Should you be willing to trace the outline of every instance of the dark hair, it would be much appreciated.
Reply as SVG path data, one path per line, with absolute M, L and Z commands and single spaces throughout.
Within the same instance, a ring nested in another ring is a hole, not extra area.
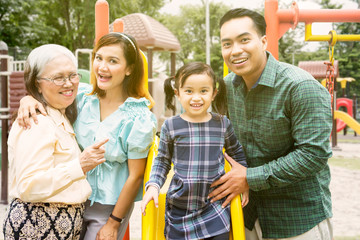
M 27 93 L 38 101 L 39 101 L 45 108 L 48 104 L 38 89 L 39 85 L 37 81 L 38 77 L 42 72 L 47 63 L 51 61 L 60 55 L 63 55 L 67 57 L 74 63 L 75 69 L 77 69 L 77 61 L 74 55 L 70 50 L 63 46 L 55 44 L 46 44 L 32 50 L 27 58 L 25 65 L 24 74 L 24 80 Z M 77 117 L 77 111 L 76 100 L 74 100 L 72 104 L 68 106 L 65 110 L 65 114 L 72 125 Z M 16 117 L 17 112 L 16 114 L 12 117 Z
M 148 90 L 145 86 L 145 79 L 143 57 L 140 51 L 136 41 L 132 36 L 123 33 L 113 32 L 102 36 L 94 47 L 92 54 L 92 65 L 97 51 L 102 47 L 117 44 L 122 47 L 127 66 L 131 66 L 131 74 L 125 77 L 123 84 L 123 89 L 127 95 L 127 96 L 136 98 L 145 97 L 151 102 L 150 108 L 154 105 L 154 101 L 151 96 Z M 98 94 L 99 97 L 104 97 L 106 94 L 106 92 L 98 87 L 96 78 L 94 73 L 92 70 L 91 75 L 91 83 L 93 87 L 91 94 Z
M 233 19 L 238 18 L 247 17 L 251 18 L 259 35 L 262 36 L 266 35 L 266 22 L 263 16 L 260 14 L 254 11 L 248 9 L 242 8 L 237 8 L 229 10 L 227 13 L 224 14 L 220 21 L 220 29 L 224 23 Z
M 189 76 L 196 74 L 207 74 L 213 81 L 213 88 L 217 90 L 217 94 L 212 104 L 213 111 L 223 115 L 226 115 L 227 110 L 226 86 L 223 79 L 216 77 L 214 72 L 210 66 L 204 63 L 200 62 L 190 62 L 190 63 L 183 65 L 177 72 L 175 76 L 166 79 L 164 83 L 164 87 L 166 106 L 168 109 L 175 110 L 175 106 L 173 102 L 175 94 L 174 89 L 178 90 L 182 87 Z

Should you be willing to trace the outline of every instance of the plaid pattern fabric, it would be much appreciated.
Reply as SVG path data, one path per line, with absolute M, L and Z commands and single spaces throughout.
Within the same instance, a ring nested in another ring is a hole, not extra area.
M 247 171 L 247 178 L 250 189 L 250 203 L 244 209 L 246 226 L 251 230 L 257 217 L 261 226 L 264 238 L 285 238 L 301 234 L 309 230 L 324 219 L 332 216 L 331 205 L 331 195 L 329 190 L 330 174 L 327 162 L 332 153 L 329 139 L 332 127 L 330 96 L 326 89 L 320 84 L 308 73 L 294 66 L 279 62 L 268 52 L 268 61 L 256 87 L 248 91 L 242 78 L 232 73 L 225 77 L 227 87 L 229 114 L 236 134 L 243 147 L 249 167 Z
M 224 168 L 224 160 L 222 149 L 225 148 L 227 153 L 237 161 L 246 166 L 246 162 L 242 148 L 236 138 L 231 124 L 229 120 L 226 116 L 222 116 L 212 113 L 212 118 L 210 121 L 201 123 L 192 123 L 184 120 L 179 116 L 171 117 L 164 122 L 161 132 L 158 154 L 153 164 L 149 181 L 146 185 L 156 185 L 160 187 L 164 184 L 172 162 L 174 165 L 174 174 L 166 196 L 166 219 L 165 234 L 168 239 L 199 239 L 206 238 L 230 231 L 230 216 L 229 207 L 222 209 L 221 205 L 223 200 L 212 203 L 206 198 L 211 190 L 210 187 L 211 183 L 219 178 L 225 173 Z

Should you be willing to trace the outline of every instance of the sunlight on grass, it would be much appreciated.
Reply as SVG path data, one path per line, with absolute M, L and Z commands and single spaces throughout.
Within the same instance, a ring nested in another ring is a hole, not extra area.
M 349 158 L 337 157 L 333 157 L 329 159 L 329 165 L 332 166 L 336 166 L 346 168 L 352 170 L 360 170 L 360 158 Z
M 351 237 L 334 237 L 334 240 L 360 240 L 360 236 L 353 236 Z

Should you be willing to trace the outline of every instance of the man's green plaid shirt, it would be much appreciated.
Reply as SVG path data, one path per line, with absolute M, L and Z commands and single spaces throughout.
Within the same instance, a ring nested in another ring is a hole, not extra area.
M 258 217 L 264 238 L 284 238 L 299 235 L 309 230 L 323 220 L 332 216 L 331 203 L 331 195 L 329 190 L 330 172 L 327 162 L 332 153 L 329 139 L 332 127 L 332 120 L 330 96 L 326 89 L 308 73 L 301 69 L 278 61 L 268 52 L 268 61 L 256 87 L 248 91 L 242 78 L 231 73 L 224 78 L 227 86 L 229 116 L 238 138 L 244 149 L 249 167 L 247 171 L 247 180 L 250 187 L 250 203 L 244 209 L 246 227 L 252 229 L 255 221 Z

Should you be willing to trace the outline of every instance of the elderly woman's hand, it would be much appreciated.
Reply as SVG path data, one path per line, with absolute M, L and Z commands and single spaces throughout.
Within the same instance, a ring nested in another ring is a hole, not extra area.
M 84 149 L 80 156 L 80 164 L 84 173 L 84 174 L 89 171 L 96 167 L 98 165 L 104 162 L 105 162 L 104 153 L 105 155 L 105 149 L 103 145 L 107 142 L 108 142 L 109 139 L 105 139 L 90 146 Z

